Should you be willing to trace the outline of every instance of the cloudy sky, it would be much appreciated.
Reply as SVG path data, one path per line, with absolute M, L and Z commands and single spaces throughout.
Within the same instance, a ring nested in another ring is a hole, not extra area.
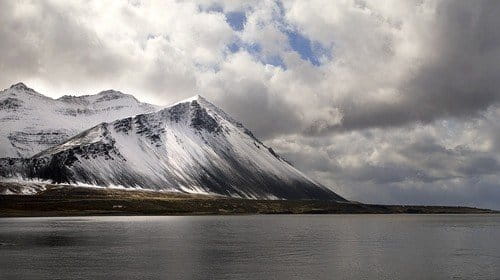
M 6 88 L 19 80 L 48 96 L 92 94 L 110 88 L 132 94 L 143 101 L 163 105 L 197 94 L 201 94 L 244 123 L 259 137 L 309 175 L 350 199 L 381 203 L 458 204 L 500 208 L 500 16 L 500 1 L 420 0 L 410 1 L 316 0 L 256 1 L 212 0 L 184 1 L 62 1 L 0 1 L 0 88 Z

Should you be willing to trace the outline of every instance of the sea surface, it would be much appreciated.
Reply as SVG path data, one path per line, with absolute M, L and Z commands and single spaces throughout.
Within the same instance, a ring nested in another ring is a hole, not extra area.
M 42 218 L 0 218 L 0 279 L 500 279 L 500 215 L 261 215 L 249 216 L 102 217 Z

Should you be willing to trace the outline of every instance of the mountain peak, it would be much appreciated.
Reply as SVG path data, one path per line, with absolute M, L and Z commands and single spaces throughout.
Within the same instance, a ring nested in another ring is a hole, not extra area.
M 98 97 L 96 101 L 97 102 L 107 101 L 125 98 L 131 98 L 136 101 L 138 102 L 138 100 L 133 96 L 132 95 L 123 93 L 123 92 L 111 89 L 110 89 L 99 92 L 99 93 L 95 95 Z
M 50 99 L 50 97 L 48 97 L 40 93 L 29 87 L 25 84 L 21 82 L 19 82 L 17 83 L 12 85 L 7 89 L 3 91 L 7 91 L 14 95 L 18 94 L 23 95 L 27 94 L 27 95 L 31 96 L 35 96 L 40 97 L 46 99 Z
M 28 87 L 23 83 L 22 82 L 18 82 L 18 83 L 11 85 L 10 88 L 11 89 L 26 91 L 29 91 L 34 92 L 34 90 Z
M 107 89 L 109 90 L 105 90 L 98 93 L 97 95 L 127 95 L 123 93 L 123 92 L 112 89 Z
M 173 103 L 164 107 L 164 108 L 168 108 L 173 107 L 180 104 L 185 103 L 191 103 L 192 101 L 196 101 L 203 104 L 211 104 L 205 98 L 198 94 L 195 95 L 190 97 Z
M 99 92 L 99 93 L 95 94 L 98 96 L 102 96 L 119 97 L 125 96 L 128 95 L 123 93 L 123 92 L 111 89 L 110 89 Z
M 194 95 L 193 97 L 190 97 L 194 100 L 204 101 L 207 102 L 207 101 L 204 97 L 199 94 Z
M 197 94 L 195 95 L 185 99 L 178 102 L 176 102 L 176 104 L 183 103 L 185 103 L 195 101 L 205 101 L 207 100 L 200 95 L 201 94 Z

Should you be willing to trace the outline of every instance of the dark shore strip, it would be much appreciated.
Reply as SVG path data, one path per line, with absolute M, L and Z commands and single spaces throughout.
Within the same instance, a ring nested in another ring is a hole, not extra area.
M 34 195 L 0 195 L 0 217 L 70 216 L 107 215 L 231 215 L 254 214 L 480 214 L 499 213 L 491 210 L 467 207 L 453 206 L 380 205 L 356 203 L 342 203 L 331 201 L 307 200 L 255 200 L 228 198 L 210 196 L 152 192 L 78 187 L 49 187 L 48 189 Z

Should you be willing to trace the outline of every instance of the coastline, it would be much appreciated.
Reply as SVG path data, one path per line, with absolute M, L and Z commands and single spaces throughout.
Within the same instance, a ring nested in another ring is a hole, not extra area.
M 49 185 L 44 191 L 29 195 L 0 195 L 0 217 L 94 216 L 155 215 L 236 215 L 259 214 L 495 214 L 500 212 L 488 209 L 483 209 L 471 207 L 453 206 L 392 205 L 367 204 L 354 202 L 344 203 L 333 201 L 311 200 L 255 200 L 192 194 L 171 193 L 136 190 L 129 190 Z

